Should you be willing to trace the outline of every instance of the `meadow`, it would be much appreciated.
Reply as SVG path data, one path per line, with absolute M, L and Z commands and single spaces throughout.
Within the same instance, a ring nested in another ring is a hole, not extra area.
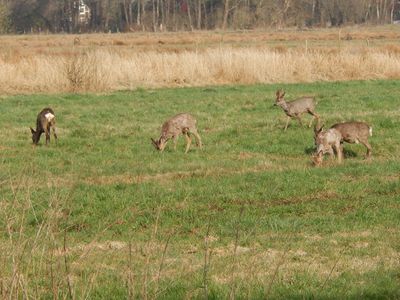
M 1 96 L 0 101 L 0 265 L 0 298 L 145 299 L 265 299 L 355 299 L 398 299 L 400 295 L 400 131 L 400 80 L 367 80 L 363 81 L 238 85 L 145 89 L 97 94 L 71 93 Z M 368 122 L 373 128 L 371 161 L 364 160 L 365 148 L 361 145 L 345 145 L 345 159 L 342 165 L 326 158 L 322 167 L 314 167 L 311 161 L 314 145 L 312 128 L 301 127 L 294 119 L 284 134 L 283 129 L 286 118 L 281 109 L 273 106 L 276 88 L 285 88 L 287 100 L 306 95 L 314 95 L 318 101 L 317 110 L 327 127 L 339 121 L 357 120 Z M 162 122 L 178 112 L 192 112 L 196 117 L 205 148 L 201 150 L 193 145 L 188 154 L 184 155 L 184 138 L 180 139 L 176 152 L 170 146 L 161 154 L 151 146 L 150 137 L 158 138 Z M 34 126 L 37 112 L 50 105 L 56 112 L 59 141 L 44 147 L 44 136 L 37 148 L 31 145 L 29 126 Z

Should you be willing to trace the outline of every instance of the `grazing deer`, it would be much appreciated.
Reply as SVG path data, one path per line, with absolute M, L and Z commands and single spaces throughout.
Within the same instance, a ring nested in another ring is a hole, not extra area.
M 309 124 L 310 128 L 314 119 L 319 119 L 319 115 L 314 112 L 315 108 L 315 101 L 314 97 L 305 97 L 299 98 L 290 102 L 286 102 L 284 98 L 285 93 L 282 89 L 278 89 L 276 93 L 276 103 L 273 105 L 279 106 L 282 108 L 287 116 L 287 119 L 284 131 L 286 131 L 291 118 L 296 118 L 299 122 L 302 127 L 301 115 L 304 113 L 310 113 L 313 117 Z
M 360 143 L 364 145 L 367 149 L 366 157 L 368 160 L 371 156 L 372 148 L 368 141 L 368 137 L 372 135 L 372 127 L 368 125 L 368 124 L 364 122 L 351 121 L 349 122 L 338 123 L 330 127 L 339 131 L 342 136 L 341 143 L 345 142 L 350 143 L 356 143 L 356 144 Z
M 368 137 L 372 135 L 372 128 L 367 123 L 361 122 L 352 121 L 350 122 L 338 123 L 332 126 L 329 130 L 325 131 L 321 129 L 316 130 L 315 134 L 315 138 L 317 146 L 317 151 L 316 155 L 314 159 L 315 164 L 318 165 L 322 163 L 322 157 L 323 153 L 328 153 L 332 152 L 333 147 L 338 155 L 339 163 L 343 155 L 343 142 L 352 143 L 360 143 L 364 145 L 367 149 L 366 158 L 369 159 L 371 155 L 372 149 L 368 141 Z M 340 148 L 338 148 L 338 140 L 340 137 Z
M 162 152 L 164 149 L 168 141 L 172 138 L 174 142 L 174 151 L 176 148 L 178 138 L 181 134 L 185 136 L 186 140 L 186 148 L 185 153 L 188 153 L 191 143 L 191 139 L 190 134 L 193 134 L 196 138 L 196 144 L 202 149 L 202 144 L 201 139 L 197 131 L 196 124 L 196 120 L 191 114 L 185 113 L 181 113 L 164 122 L 161 132 L 161 137 L 157 140 L 151 139 L 152 143 L 156 149 Z
M 34 130 L 31 126 L 30 129 L 32 134 L 32 138 L 33 144 L 37 145 L 40 139 L 42 133 L 44 132 L 46 136 L 46 146 L 50 140 L 50 130 L 52 129 L 54 137 L 57 143 L 57 139 L 55 123 L 55 116 L 54 111 L 50 108 L 44 108 L 37 116 L 36 130 Z
M 341 145 L 342 136 L 340 132 L 334 128 L 331 128 L 325 131 L 323 128 L 317 125 L 314 130 L 315 136 L 315 142 L 317 149 L 315 155 L 313 156 L 314 164 L 318 166 L 322 164 L 323 156 L 327 152 L 331 157 L 334 156 L 334 151 L 335 151 L 338 159 L 338 163 L 342 163 L 343 153 Z

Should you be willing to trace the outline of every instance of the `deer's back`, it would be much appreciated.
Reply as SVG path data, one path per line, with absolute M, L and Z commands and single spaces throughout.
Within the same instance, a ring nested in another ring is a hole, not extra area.
M 356 141 L 360 139 L 367 139 L 370 134 L 370 127 L 367 123 L 363 122 L 346 122 L 342 123 L 339 123 L 332 126 L 331 128 L 334 128 L 340 132 L 344 140 L 347 141 L 351 142 Z
M 48 123 L 50 123 L 55 119 L 55 115 L 53 110 L 50 108 L 45 108 L 38 114 L 37 119 L 37 128 L 41 130 L 43 130 L 43 126 Z
M 306 112 L 309 110 L 314 110 L 315 106 L 315 101 L 313 97 L 303 97 L 290 102 L 288 102 L 289 109 L 290 113 L 294 114 Z
M 182 132 L 182 130 L 187 128 L 190 131 L 196 128 L 196 119 L 190 114 L 186 113 L 182 113 L 177 115 L 166 121 L 163 125 L 162 130 L 163 134 L 178 134 Z
M 334 128 L 327 129 L 325 139 L 327 144 L 333 145 L 335 142 L 340 141 L 342 137 L 340 131 Z

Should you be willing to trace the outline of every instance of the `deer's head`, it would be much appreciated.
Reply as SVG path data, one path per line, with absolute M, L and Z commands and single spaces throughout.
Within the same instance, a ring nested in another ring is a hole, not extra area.
M 281 89 L 280 89 L 276 91 L 276 100 L 274 105 L 277 106 L 281 106 L 281 104 L 285 102 L 284 98 L 285 92 Z
M 161 136 L 158 140 L 154 140 L 152 137 L 151 139 L 153 146 L 158 150 L 162 152 L 164 149 L 166 145 L 167 140 L 166 140 L 162 137 Z
M 328 142 L 328 138 L 329 130 L 327 131 L 323 130 L 323 127 L 319 127 L 321 128 L 314 128 L 314 138 L 315 144 L 317 148 L 316 154 L 319 155 L 326 154 L 324 153 L 330 152 L 331 147 L 329 143 Z
M 39 141 L 40 136 L 38 136 L 37 131 L 35 131 L 31 126 L 30 129 L 32 136 L 32 140 L 33 144 L 37 144 Z
M 321 165 L 323 160 L 323 156 L 322 152 L 318 153 L 317 153 L 313 155 L 312 159 L 313 163 L 315 166 L 319 166 Z
M 318 119 L 318 123 L 315 125 L 314 130 L 314 139 L 315 145 L 317 148 L 316 153 L 314 154 L 312 159 L 315 166 L 320 166 L 322 163 L 323 158 L 323 154 L 327 152 L 328 145 L 326 145 L 326 131 L 323 130 L 323 125 L 320 125 L 320 124 Z

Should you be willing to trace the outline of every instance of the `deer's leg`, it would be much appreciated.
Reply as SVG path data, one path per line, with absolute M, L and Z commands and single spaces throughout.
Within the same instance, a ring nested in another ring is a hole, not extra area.
M 194 135 L 196 139 L 196 140 L 197 147 L 198 145 L 201 150 L 202 148 L 202 143 L 201 138 L 197 131 L 198 130 L 193 130 L 192 132 Z
M 308 110 L 308 113 L 312 115 L 312 118 L 310 122 L 308 127 L 310 128 L 314 120 L 315 119 L 319 119 L 319 115 L 312 111 L 313 110 Z
M 367 148 L 366 159 L 370 159 L 372 150 L 372 148 L 366 139 L 364 142 L 364 140 L 360 140 L 360 144 L 361 143 Z
M 174 150 L 176 150 L 177 143 L 178 139 L 178 135 L 174 136 L 173 136 Z
M 308 127 L 310 128 L 312 125 L 314 118 L 315 117 L 312 117 L 309 123 Z
M 329 147 L 331 148 L 328 150 L 328 153 L 330 157 L 330 159 L 333 159 L 334 157 L 334 151 L 333 147 Z
M 49 141 L 50 143 L 50 130 L 49 126 L 45 126 L 45 132 L 46 140 L 46 144 L 47 146 Z
M 296 117 L 298 120 L 301 127 L 303 127 L 303 125 L 300 115 L 296 115 Z
M 341 141 L 339 148 L 340 151 L 342 155 L 342 159 L 344 156 L 344 149 L 343 144 Z
M 191 138 L 188 133 L 185 133 L 186 143 L 187 141 L 186 147 L 185 154 L 188 152 L 191 144 Z
M 55 124 L 54 123 L 51 127 L 55 141 L 57 142 L 57 137 Z
M 334 146 L 338 159 L 339 164 L 342 163 L 343 154 L 342 149 L 340 142 L 339 142 L 334 145 Z
M 286 131 L 291 118 L 290 116 L 287 116 L 287 119 L 286 124 L 284 128 L 284 131 Z

